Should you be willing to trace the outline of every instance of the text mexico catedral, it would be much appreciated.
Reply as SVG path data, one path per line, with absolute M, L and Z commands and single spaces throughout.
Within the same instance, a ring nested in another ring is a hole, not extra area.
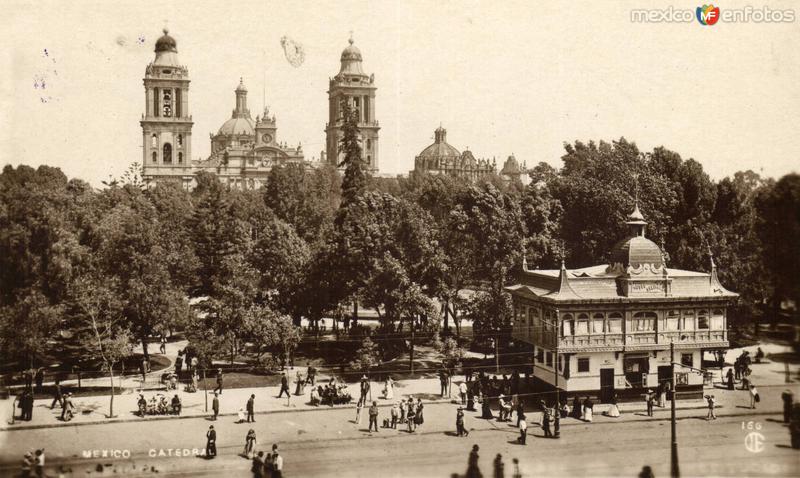
M 534 377 L 552 387 L 557 386 L 569 395 L 597 394 L 605 403 L 616 397 L 639 396 L 671 381 L 670 346 L 672 342 L 684 368 L 676 370 L 676 391 L 678 397 L 702 398 L 704 378 L 700 370 L 703 351 L 721 351 L 729 346 L 726 334 L 726 310 L 739 296 L 725 289 L 718 280 L 716 266 L 711 258 L 711 271 L 707 273 L 667 268 L 662 250 L 645 236 L 645 220 L 637 205 L 626 223 L 630 229 L 628 237 L 617 243 L 611 252 L 611 263 L 578 269 L 567 269 L 562 262 L 561 270 L 529 270 L 525 262 L 519 275 L 519 282 L 506 288 L 512 293 L 514 306 L 513 338 L 532 346 L 535 362 Z

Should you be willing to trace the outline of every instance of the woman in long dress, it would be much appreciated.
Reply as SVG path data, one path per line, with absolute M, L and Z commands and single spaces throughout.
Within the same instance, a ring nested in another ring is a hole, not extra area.
M 616 394 L 612 399 L 611 404 L 608 411 L 607 412 L 607 416 L 616 418 L 620 416 L 619 408 L 618 407 Z
M 583 404 L 584 406 L 584 420 L 587 422 L 592 422 L 593 416 L 593 403 L 589 397 L 586 397 Z
M 394 383 L 391 377 L 387 377 L 385 381 L 385 386 L 383 391 L 385 399 L 389 400 L 393 399 L 393 391 Z

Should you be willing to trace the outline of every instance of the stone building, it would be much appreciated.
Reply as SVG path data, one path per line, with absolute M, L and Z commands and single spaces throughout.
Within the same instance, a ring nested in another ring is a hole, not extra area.
M 718 280 L 716 266 L 711 258 L 711 271 L 707 273 L 667 268 L 661 248 L 645 237 L 645 220 L 637 206 L 627 222 L 631 233 L 613 248 L 611 263 L 578 269 L 544 270 L 529 270 L 525 261 L 515 284 L 506 288 L 512 295 L 514 310 L 512 335 L 514 340 L 530 346 L 535 381 L 546 388 L 557 387 L 568 395 L 596 394 L 604 402 L 615 396 L 640 398 L 647 389 L 655 389 L 662 383 L 671 381 L 670 360 L 670 343 L 675 344 L 677 396 L 701 397 L 704 378 L 700 370 L 703 352 L 729 348 L 726 325 L 727 311 L 739 295 L 725 289 Z
M 350 38 L 348 47 L 343 50 L 340 60 L 341 64 L 339 73 L 329 80 L 328 98 L 329 104 L 329 117 L 325 128 L 326 138 L 326 150 L 325 158 L 331 165 L 338 166 L 343 159 L 340 150 L 340 141 L 343 136 L 342 125 L 342 108 L 345 102 L 357 111 L 359 116 L 358 126 L 362 142 L 362 156 L 369 170 L 375 173 L 379 170 L 379 124 L 376 119 L 375 108 L 376 87 L 374 74 L 367 75 L 362 68 L 362 55 L 360 51 L 354 44 L 354 40 Z
M 440 126 L 434 133 L 434 143 L 423 149 L 415 159 L 414 173 L 442 174 L 465 178 L 471 181 L 475 181 L 485 175 L 496 172 L 496 163 L 487 159 L 476 159 L 470 151 L 466 150 L 462 153 L 446 142 L 446 130 Z
M 201 160 L 191 160 L 191 131 L 193 123 L 189 110 L 189 70 L 178 62 L 176 41 L 164 29 L 164 35 L 157 40 L 155 47 L 155 60 L 147 66 L 144 81 L 146 96 L 146 111 L 140 122 L 143 132 L 143 179 L 150 184 L 159 181 L 172 181 L 181 183 L 186 189 L 194 186 L 194 175 L 201 171 L 213 172 L 225 183 L 240 189 L 253 189 L 262 186 L 272 167 L 293 163 L 303 164 L 307 167 L 314 167 L 314 163 L 305 161 L 301 145 L 291 147 L 277 140 L 277 125 L 275 115 L 270 115 L 268 108 L 253 120 L 247 104 L 247 90 L 242 79 L 235 91 L 235 105 L 230 119 L 224 122 L 217 132 L 210 135 L 211 153 L 208 158 Z
M 519 182 L 525 185 L 529 183 L 529 178 L 527 174 L 527 169 L 525 164 L 520 165 L 520 164 L 512 153 L 504 163 L 499 173 L 500 177 L 507 181 L 512 181 Z

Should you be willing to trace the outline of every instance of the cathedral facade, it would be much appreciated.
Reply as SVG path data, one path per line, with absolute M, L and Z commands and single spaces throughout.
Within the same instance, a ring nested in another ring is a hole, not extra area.
M 247 104 L 247 90 L 242 79 L 235 91 L 235 105 L 230 118 L 222 124 L 217 133 L 210 135 L 211 153 L 206 159 L 191 160 L 191 137 L 193 121 L 189 111 L 189 76 L 187 67 L 179 64 L 176 40 L 165 31 L 155 44 L 155 60 L 147 66 L 144 82 L 146 97 L 146 110 L 140 122 L 143 133 L 143 178 L 149 185 L 161 181 L 177 182 L 187 189 L 194 187 L 196 173 L 203 171 L 215 173 L 222 182 L 239 189 L 256 189 L 264 184 L 272 167 L 295 163 L 314 168 L 315 163 L 306 161 L 300 144 L 294 146 L 278 141 L 276 116 L 267 109 L 253 120 Z

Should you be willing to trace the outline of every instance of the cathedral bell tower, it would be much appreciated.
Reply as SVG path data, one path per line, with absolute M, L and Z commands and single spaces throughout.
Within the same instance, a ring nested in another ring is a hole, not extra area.
M 143 175 L 146 181 L 161 179 L 171 179 L 180 181 L 187 187 L 192 179 L 191 164 L 191 131 L 193 123 L 189 111 L 189 84 L 188 69 L 178 63 L 176 41 L 168 34 L 168 30 L 164 29 L 164 35 L 158 39 L 155 45 L 155 60 L 147 66 L 144 82 L 146 96 L 145 112 L 140 122 L 143 133 Z
M 340 141 L 343 135 L 342 128 L 342 104 L 347 101 L 358 113 L 359 117 L 358 127 L 362 141 L 362 157 L 367 168 L 373 172 L 377 172 L 379 167 L 379 125 L 375 117 L 375 103 L 376 87 L 374 83 L 374 75 L 366 75 L 362 69 L 362 56 L 360 51 L 354 44 L 354 40 L 350 38 L 348 47 L 344 49 L 341 55 L 341 65 L 339 73 L 329 81 L 329 119 L 326 128 L 326 156 L 329 163 L 337 166 L 343 159 L 340 153 Z

